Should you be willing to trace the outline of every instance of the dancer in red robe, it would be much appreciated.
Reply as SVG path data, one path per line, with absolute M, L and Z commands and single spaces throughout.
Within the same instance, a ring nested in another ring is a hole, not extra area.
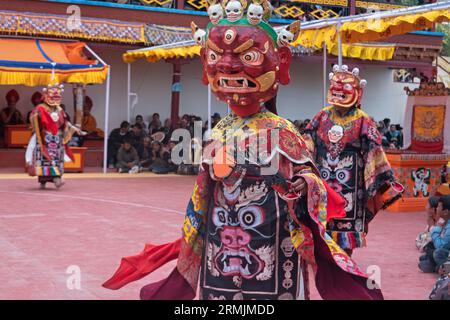
M 56 84 L 52 84 L 47 86 L 43 91 L 43 101 L 36 106 L 31 113 L 30 120 L 33 130 L 33 136 L 30 142 L 30 149 L 32 149 L 32 158 L 27 159 L 28 171 L 30 175 L 38 177 L 41 188 L 45 188 L 46 183 L 51 182 L 58 188 L 62 186 L 63 182 L 62 178 L 64 169 L 64 158 L 66 154 L 69 158 L 73 159 L 71 151 L 67 144 L 74 133 L 82 134 L 82 131 L 74 126 L 67 120 L 67 116 L 65 112 L 61 107 L 61 94 L 63 91 L 63 85 Z
M 289 68 L 292 57 L 289 44 L 298 35 L 300 23 L 296 22 L 277 33 L 265 20 L 271 15 L 269 2 L 252 3 L 244 17 L 244 6 L 239 1 L 231 1 L 226 4 L 227 17 L 221 18 L 223 8 L 218 4 L 209 8 L 211 21 L 205 32 L 192 24 L 194 37 L 202 47 L 203 79 L 217 97 L 228 104 L 232 112 L 214 127 L 210 140 L 204 149 L 200 171 L 190 200 L 187 207 L 181 238 L 173 243 L 159 246 L 148 245 L 141 254 L 123 259 L 115 275 L 104 284 L 106 288 L 117 289 L 131 281 L 141 278 L 172 259 L 177 258 L 177 266 L 166 279 L 145 286 L 141 291 L 141 299 L 192 299 L 198 294 L 200 299 L 309 299 L 308 265 L 312 266 L 315 273 L 315 283 L 323 299 L 382 299 L 382 294 L 376 286 L 369 288 L 367 276 L 357 265 L 324 231 L 328 220 L 345 215 L 342 199 L 320 179 L 319 173 L 302 137 L 290 122 L 276 114 L 275 100 L 278 86 L 289 84 Z

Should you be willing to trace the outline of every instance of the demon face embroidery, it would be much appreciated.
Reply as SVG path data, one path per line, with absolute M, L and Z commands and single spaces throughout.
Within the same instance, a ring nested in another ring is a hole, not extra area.
M 327 159 L 322 159 L 322 165 L 320 169 L 321 178 L 328 182 L 335 191 L 340 193 L 344 187 L 346 188 L 350 188 L 352 187 L 348 184 L 352 177 L 352 171 L 354 164 L 353 157 L 349 156 L 342 158 L 343 159 L 337 158 L 333 159 L 328 153 L 327 155 Z
M 224 192 L 223 188 L 216 189 L 216 205 L 213 209 L 211 218 L 213 227 L 209 232 L 210 238 L 213 239 L 207 253 L 207 266 L 212 276 L 239 277 L 246 279 L 255 279 L 261 281 L 270 279 L 273 275 L 275 256 L 275 247 L 268 239 L 274 238 L 273 232 L 267 224 L 264 210 L 262 206 L 267 199 L 267 187 L 263 181 L 249 186 L 244 189 L 239 188 L 232 192 Z

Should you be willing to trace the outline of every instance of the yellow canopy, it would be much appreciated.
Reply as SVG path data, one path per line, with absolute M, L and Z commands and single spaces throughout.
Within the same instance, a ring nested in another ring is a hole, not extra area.
M 152 63 L 156 62 L 162 59 L 177 58 L 192 58 L 200 55 L 200 51 L 201 47 L 197 45 L 191 45 L 189 46 L 180 47 L 172 48 L 156 48 L 147 50 L 137 51 L 130 51 L 124 54 L 123 57 L 124 62 L 128 63 L 132 63 L 141 58 L 143 58 Z
M 200 46 L 196 45 L 190 46 L 172 48 L 160 48 L 138 51 L 131 51 L 124 54 L 123 57 L 124 62 L 129 63 L 135 62 L 137 60 L 143 58 L 152 63 L 156 62 L 162 59 L 177 58 L 192 58 L 200 55 Z M 392 59 L 395 49 L 395 45 L 363 44 L 345 44 L 343 47 L 343 57 L 354 58 L 365 60 L 388 60 Z M 334 45 L 333 47 L 328 48 L 328 52 L 334 55 L 338 55 L 338 46 Z
M 442 10 L 430 10 L 432 11 L 382 18 L 382 17 L 350 22 L 343 22 L 340 28 L 340 32 L 343 43 L 350 43 L 374 41 L 396 35 L 404 34 L 409 32 L 431 28 L 434 23 L 438 23 L 446 21 L 450 21 L 450 10 L 444 9 Z M 293 46 L 315 47 L 318 48 L 322 47 L 324 43 L 332 47 L 337 41 L 337 25 L 330 25 L 317 29 L 312 29 L 302 30 L 297 40 L 292 43 Z
M 360 59 L 363 60 L 375 60 L 384 61 L 392 59 L 395 51 L 395 45 L 389 44 L 370 44 L 358 43 L 356 44 L 342 44 L 342 53 L 343 57 Z M 339 45 L 335 44 L 331 47 L 327 47 L 328 53 L 332 54 L 336 56 L 338 55 L 338 46 Z
M 98 84 L 103 83 L 107 75 L 108 67 L 97 60 L 86 58 L 84 51 L 86 44 L 82 42 L 68 42 L 50 41 L 35 39 L 24 39 L 4 38 L 0 40 L 0 85 L 24 85 L 29 86 L 46 85 L 54 79 L 56 82 Z
M 407 9 L 411 12 L 398 11 L 394 10 L 390 16 L 383 16 L 383 13 L 360 17 L 355 17 L 356 21 L 342 21 L 339 31 L 342 39 L 342 53 L 344 57 L 356 58 L 364 60 L 387 60 L 392 59 L 395 49 L 395 45 L 362 44 L 362 43 L 375 41 L 392 36 L 429 28 L 435 23 L 450 21 L 450 11 L 445 3 L 430 4 Z M 338 51 L 337 20 L 328 21 L 323 19 L 324 23 L 319 22 L 317 26 L 307 26 L 301 30 L 300 35 L 291 45 L 309 48 L 322 48 L 325 42 L 329 53 L 337 55 Z M 128 63 L 133 62 L 140 58 L 144 58 L 151 62 L 155 62 L 161 59 L 174 58 L 191 58 L 199 55 L 200 47 L 196 45 L 190 44 L 184 46 L 168 48 L 149 48 L 148 50 L 130 51 L 123 55 L 123 60 Z

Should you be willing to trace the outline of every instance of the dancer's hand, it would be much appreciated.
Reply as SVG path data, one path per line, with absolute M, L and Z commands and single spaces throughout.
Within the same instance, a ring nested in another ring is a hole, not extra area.
M 81 131 L 83 130 L 78 129 L 77 134 L 81 136 L 86 136 L 88 133 L 85 131 Z
M 305 194 L 307 190 L 307 186 L 306 182 L 303 177 L 299 177 L 293 182 L 291 187 L 294 192 L 298 194 L 303 195 Z

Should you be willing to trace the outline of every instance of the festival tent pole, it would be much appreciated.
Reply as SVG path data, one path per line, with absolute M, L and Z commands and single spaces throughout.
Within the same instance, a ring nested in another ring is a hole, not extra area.
M 327 79 L 327 47 L 326 43 L 324 43 L 323 48 L 323 101 L 322 106 L 324 107 L 326 104 L 326 97 Z
M 107 77 L 106 89 L 105 96 L 106 94 L 105 101 L 105 126 L 104 143 L 104 147 L 103 168 L 103 173 L 105 174 L 107 173 L 108 161 L 108 156 L 107 158 L 108 150 L 108 143 L 109 121 L 109 114 L 110 92 L 110 66 L 108 66 Z
M 338 20 L 337 27 L 337 32 L 338 50 L 338 64 L 340 68 L 342 65 L 342 40 L 340 32 L 341 24 L 340 20 L 339 22 Z
M 103 65 L 107 66 L 106 88 L 105 93 L 105 113 L 104 122 L 105 120 L 104 129 L 104 144 L 103 167 L 103 173 L 105 174 L 107 173 L 108 161 L 107 152 L 108 154 L 108 146 L 109 124 L 109 118 L 110 96 L 110 82 L 111 66 L 106 64 L 105 61 L 100 58 L 90 47 L 86 45 L 87 50 L 91 52 Z
M 131 105 L 130 101 L 131 87 L 131 63 L 127 63 L 127 120 L 130 124 L 131 118 Z

